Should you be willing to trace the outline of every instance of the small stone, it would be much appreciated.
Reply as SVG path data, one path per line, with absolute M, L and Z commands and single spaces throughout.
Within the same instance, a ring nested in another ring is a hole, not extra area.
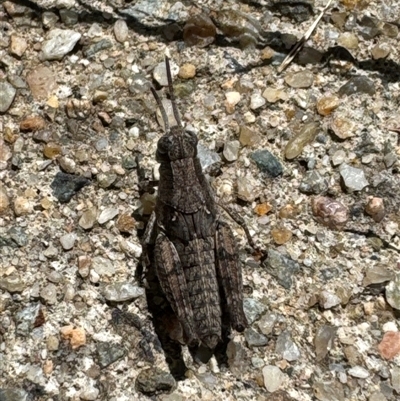
M 332 155 L 332 162 L 333 166 L 337 166 L 343 163 L 346 159 L 346 152 L 343 150 L 341 149 L 337 151 Z
M 367 204 L 365 208 L 365 212 L 372 217 L 375 222 L 381 222 L 385 215 L 385 209 L 383 199 L 378 197 L 370 197 Z
M 397 38 L 399 31 L 398 25 L 385 22 L 381 22 L 380 26 L 380 30 L 382 34 L 388 37 L 393 38 Z
M 278 337 L 276 343 L 276 347 L 275 352 L 287 361 L 291 362 L 299 359 L 301 355 L 300 351 L 297 345 L 293 342 L 291 334 L 287 331 L 283 331 Z
M 374 95 L 376 91 L 375 86 L 373 81 L 365 76 L 356 76 L 351 79 L 339 89 L 339 95 L 343 96 L 344 95 L 350 96 L 350 95 L 358 93 L 365 93 L 370 95 Z
M 312 122 L 304 125 L 298 134 L 296 134 L 290 139 L 285 148 L 285 156 L 289 161 L 300 155 L 306 145 L 314 141 L 317 134 L 319 128 L 318 124 Z
M 46 124 L 44 119 L 39 116 L 33 115 L 25 118 L 20 124 L 20 130 L 26 132 L 32 131 L 36 131 L 40 130 L 44 128 Z
M 264 173 L 268 173 L 271 177 L 275 178 L 283 173 L 283 168 L 281 164 L 277 158 L 271 153 L 267 150 L 258 150 L 250 154 L 251 159 L 255 161 L 256 164 L 260 171 Z
M 325 290 L 324 290 L 320 292 L 319 297 L 319 303 L 322 308 L 327 309 L 328 309 L 332 308 L 341 304 L 341 300 L 337 295 Z
M 153 367 L 151 368 L 143 369 L 137 377 L 135 384 L 136 390 L 144 394 L 149 396 L 165 392 L 170 392 L 176 387 L 176 383 L 174 377 L 169 373 L 164 371 L 157 367 Z
M 323 116 L 326 116 L 331 114 L 333 110 L 335 110 L 340 104 L 339 98 L 336 96 L 326 96 L 322 98 L 320 98 L 317 102 L 317 109 L 319 114 Z
M 358 39 L 356 35 L 354 33 L 350 32 L 344 32 L 339 36 L 338 40 L 338 44 L 348 49 L 357 49 L 358 47 Z
M 299 23 L 309 20 L 314 14 L 314 8 L 313 10 L 314 3 L 313 1 L 303 0 L 304 1 L 292 0 L 273 0 L 269 2 L 268 6 L 271 10 L 275 11 L 281 15 L 289 18 Z
M 321 361 L 325 358 L 328 353 L 332 348 L 336 335 L 338 328 L 334 326 L 322 325 L 317 331 L 314 339 L 314 343 L 317 361 Z
M 120 232 L 125 233 L 133 233 L 134 230 L 136 226 L 136 222 L 134 218 L 128 213 L 124 213 L 119 216 L 119 217 L 116 223 L 116 227 Z
M 134 299 L 144 295 L 144 288 L 136 286 L 128 282 L 120 282 L 118 283 L 114 283 L 106 286 L 104 290 L 104 297 L 109 301 L 118 302 L 122 302 Z
M 153 71 L 153 78 L 162 86 L 168 86 L 168 81 L 167 77 L 166 70 L 165 62 L 163 61 L 156 66 Z M 170 59 L 170 63 L 171 75 L 173 79 L 179 72 L 179 67 L 171 60 Z
M 284 101 L 288 100 L 288 95 L 282 90 L 269 87 L 270 88 L 266 88 L 262 95 L 267 101 L 271 103 L 275 103 L 280 100 Z
M 89 46 L 85 48 L 83 52 L 86 57 L 89 58 L 93 57 L 95 54 L 101 51 L 109 49 L 113 47 L 113 43 L 110 39 L 106 38 L 108 39 L 103 39 L 97 42 L 96 42 Z
M 111 220 L 116 216 L 119 214 L 119 210 L 116 208 L 110 207 L 105 209 L 99 214 L 98 221 L 99 224 L 103 224 Z
M 225 105 L 226 108 L 228 113 L 232 114 L 234 112 L 235 106 L 239 103 L 241 99 L 241 95 L 240 92 L 235 91 L 231 91 L 225 93 L 226 100 Z
M 241 126 L 240 128 L 240 132 L 239 141 L 242 146 L 252 146 L 257 144 L 260 143 L 261 137 L 255 132 L 249 128 L 245 126 Z
M 49 159 L 54 159 L 61 154 L 62 150 L 61 146 L 53 142 L 50 142 L 44 146 L 43 151 L 44 156 Z
M 267 336 L 271 334 L 272 333 L 276 323 L 277 323 L 279 319 L 279 315 L 277 313 L 271 312 L 266 312 L 268 313 L 264 314 L 258 322 L 258 325 L 262 333 Z
M 292 237 L 292 233 L 289 229 L 283 228 L 275 228 L 271 230 L 271 235 L 277 245 L 282 245 L 288 242 Z
M 391 370 L 391 380 L 393 389 L 398 393 L 400 393 L 400 367 L 398 366 L 393 366 L 393 368 Z
M 360 191 L 364 188 L 369 185 L 369 184 L 365 177 L 363 170 L 356 168 L 350 166 L 346 164 L 342 164 L 340 167 L 340 173 L 346 187 L 350 191 Z
M 201 13 L 191 16 L 187 21 L 183 29 L 183 38 L 186 46 L 190 46 L 205 47 L 213 42 L 215 38 L 216 34 L 216 28 L 211 19 L 205 13 Z
M 230 141 L 225 143 L 223 153 L 224 156 L 227 161 L 230 162 L 237 160 L 239 152 L 240 144 L 240 142 L 236 140 L 232 141 Z
M 64 250 L 69 250 L 73 248 L 76 240 L 76 234 L 73 233 L 69 233 L 64 235 L 60 238 L 60 242 Z
M 272 209 L 272 205 L 268 203 L 260 203 L 262 204 L 258 204 L 254 209 L 255 213 L 256 213 L 260 216 L 263 216 L 270 212 Z
M 75 172 L 76 170 L 76 164 L 74 160 L 65 156 L 62 156 L 57 159 L 57 160 L 59 164 L 63 171 L 64 171 L 71 174 Z
M 266 101 L 263 96 L 259 93 L 254 93 L 251 95 L 250 102 L 250 108 L 253 110 L 255 110 L 265 105 L 266 103 Z
M 51 283 L 47 285 L 40 291 L 40 296 L 43 300 L 45 302 L 48 304 L 52 305 L 56 303 L 57 303 L 57 287 L 53 284 Z
M 89 385 L 88 385 L 81 391 L 79 397 L 81 400 L 88 401 L 94 401 L 98 400 L 99 390 L 96 388 Z
M 117 41 L 121 43 L 124 43 L 128 37 L 129 31 L 128 27 L 125 20 L 116 20 L 115 24 L 114 25 L 114 34 L 116 38 Z
M 83 212 L 81 218 L 80 218 L 78 223 L 83 229 L 87 230 L 92 228 L 97 218 L 97 209 L 96 207 L 92 207 L 87 210 Z
M 313 170 L 306 173 L 306 174 L 299 187 L 299 191 L 303 193 L 310 194 L 319 194 L 324 192 L 328 190 L 329 185 L 328 180 L 324 177 L 317 171 Z
M 69 326 L 64 326 L 60 328 L 60 332 L 62 337 L 70 342 L 72 349 L 76 349 L 86 344 L 86 334 L 84 329 L 80 327 L 76 327 L 75 329 L 73 325 L 67 325 Z
M 396 355 L 400 354 L 400 332 L 389 331 L 384 334 L 384 335 L 382 340 L 378 346 L 378 349 L 382 357 L 389 360 L 394 358 Z
M 100 256 L 97 256 L 92 259 L 92 269 L 100 276 L 107 276 L 109 277 L 115 274 L 115 268 L 113 264 L 110 260 Z
M 44 99 L 48 99 L 50 95 L 54 92 L 57 87 L 56 76 L 50 68 L 43 66 L 38 66 L 38 67 L 30 71 L 27 75 L 26 79 L 30 89 L 34 98 L 40 100 Z
M 9 198 L 7 194 L 7 192 L 3 185 L 0 182 L 0 215 L 7 211 L 9 207 L 10 203 Z
M 337 117 L 339 118 L 334 118 L 332 122 L 330 127 L 336 136 L 341 139 L 346 139 L 351 137 L 355 135 L 355 123 L 352 121 L 345 118 Z
M 80 255 L 78 258 L 78 269 L 80 276 L 84 278 L 88 276 L 90 272 L 91 260 L 91 259 L 89 256 L 85 255 Z
M 264 312 L 266 308 L 264 304 L 259 301 L 252 298 L 244 298 L 243 305 L 245 314 L 247 319 L 249 323 L 250 324 L 256 321 Z
M 0 81 L 0 94 L 1 92 L 0 101 L 0 113 L 5 113 L 10 107 L 14 99 L 16 94 L 16 90 L 11 84 L 6 81 L 2 81 L 1 83 Z
M 117 179 L 117 175 L 113 173 L 109 172 L 105 173 L 101 173 L 96 176 L 100 188 L 108 188 L 112 186 L 115 182 Z
M 353 377 L 364 379 L 368 378 L 370 375 L 368 371 L 364 368 L 360 366 L 354 366 L 348 370 L 348 374 Z
M 245 337 L 248 347 L 261 347 L 267 345 L 268 341 L 267 337 L 262 334 L 259 333 L 252 328 L 248 328 L 245 332 Z
M 18 293 L 23 291 L 25 287 L 25 284 L 20 277 L 14 274 L 8 276 L 0 278 L 0 289 L 7 291 L 11 293 Z
M 322 401 L 345 401 L 346 399 L 344 393 L 343 385 L 337 381 L 323 381 L 317 380 L 313 385 L 314 394 L 317 400 Z
M 28 44 L 25 39 L 14 34 L 12 35 L 11 36 L 10 49 L 10 53 L 20 58 L 25 52 L 27 48 Z
M 59 19 L 57 15 L 55 13 L 47 11 L 46 11 L 42 13 L 42 24 L 43 24 L 45 28 L 53 28 L 55 24 L 58 20 Z
M 59 347 L 59 340 L 57 336 L 53 335 L 49 335 L 46 342 L 47 346 L 47 349 L 50 351 L 57 351 Z
M 247 202 L 251 202 L 255 199 L 257 195 L 254 189 L 254 187 L 253 182 L 251 178 L 247 176 L 248 177 L 238 177 L 237 180 L 237 194 L 238 198 Z
M 29 395 L 25 390 L 16 388 L 15 389 L 11 388 L 6 388 L 4 387 L 0 389 L 0 397 L 1 401 L 27 401 L 29 396 Z
M 78 22 L 79 18 L 78 14 L 74 11 L 69 9 L 63 8 L 65 9 L 60 9 L 59 12 L 61 20 L 66 26 L 70 26 L 74 25 Z
M 33 204 L 30 200 L 26 198 L 21 196 L 17 196 L 14 200 L 13 202 L 13 206 L 14 212 L 16 216 L 20 216 L 30 214 L 33 210 Z
M 368 267 L 365 273 L 365 276 L 363 282 L 363 286 L 367 286 L 371 285 L 384 283 L 394 279 L 394 272 L 391 270 L 385 267 L 380 265 L 375 265 L 377 266 Z
M 101 368 L 105 368 L 125 355 L 125 350 L 118 344 L 114 344 L 106 342 L 99 342 L 97 345 L 97 351 L 99 359 L 98 362 Z
M 196 68 L 193 64 L 187 63 L 181 66 L 179 70 L 178 76 L 183 79 L 190 79 L 195 77 L 196 73 Z
M 386 43 L 379 43 L 375 45 L 371 51 L 371 56 L 372 54 L 373 59 L 377 60 L 386 58 L 389 54 L 391 50 L 390 46 Z
M 43 60 L 60 60 L 73 49 L 75 45 L 81 38 L 81 34 L 78 32 L 70 30 L 52 29 L 48 34 L 47 40 L 43 42 L 42 46 Z
M 396 310 L 400 310 L 400 274 L 396 274 L 398 275 L 392 280 L 388 283 L 385 289 L 386 295 L 386 299 L 390 306 Z
M 262 372 L 264 380 L 264 385 L 268 392 L 272 393 L 278 390 L 282 385 L 286 377 L 286 375 L 276 366 L 270 365 L 266 365 L 262 370 Z
M 319 196 L 314 198 L 312 202 L 312 209 L 314 214 L 319 222 L 324 225 L 332 229 L 340 230 L 347 223 L 349 216 L 347 208 L 340 203 L 332 199 L 323 196 Z
M 268 259 L 264 262 L 263 267 L 266 268 L 267 272 L 277 280 L 280 285 L 287 289 L 290 289 L 293 283 L 293 279 L 298 272 L 300 271 L 300 267 L 298 263 L 292 259 L 271 248 L 268 253 Z
M 308 88 L 312 86 L 313 82 L 313 75 L 312 71 L 304 70 L 299 72 L 290 73 L 285 76 L 285 81 L 290 87 L 297 88 Z
M 53 190 L 53 194 L 61 203 L 65 203 L 69 202 L 74 195 L 85 186 L 90 184 L 91 180 L 85 177 L 58 172 L 50 186 Z

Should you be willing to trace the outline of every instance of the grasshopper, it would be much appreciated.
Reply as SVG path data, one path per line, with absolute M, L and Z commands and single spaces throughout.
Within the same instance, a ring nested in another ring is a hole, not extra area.
M 174 93 L 169 60 L 166 56 L 165 60 L 168 83 L 168 89 L 174 116 L 177 124 L 170 127 L 165 109 L 155 89 L 150 87 L 160 110 L 165 127 L 165 133 L 158 141 L 156 159 L 160 164 L 159 171 L 160 175 L 157 199 L 154 211 L 150 218 L 143 240 L 144 258 L 149 263 L 148 249 L 153 249 L 154 268 L 162 290 L 182 328 L 185 342 L 189 347 L 204 346 L 212 351 L 221 340 L 223 304 L 227 306 L 229 325 L 240 333 L 248 326 L 243 307 L 243 298 L 242 277 L 236 244 L 231 229 L 221 218 L 210 186 L 202 170 L 197 154 L 198 139 L 195 133 L 184 129 L 179 114 Z

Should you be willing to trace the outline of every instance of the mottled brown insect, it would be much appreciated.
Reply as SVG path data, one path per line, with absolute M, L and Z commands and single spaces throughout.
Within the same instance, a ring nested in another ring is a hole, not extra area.
M 179 115 L 173 90 L 169 59 L 165 58 L 169 91 L 173 112 L 177 125 L 169 127 L 167 115 L 157 92 L 152 87 L 152 92 L 160 109 L 165 126 L 165 133 L 160 139 L 157 146 L 156 159 L 160 164 L 160 178 L 155 209 L 147 227 L 144 239 L 144 254 L 149 249 L 155 249 L 153 258 L 155 270 L 162 290 L 182 326 L 186 343 L 191 347 L 201 345 L 213 350 L 221 339 L 222 325 L 222 305 L 226 304 L 231 327 L 238 331 L 243 331 L 247 325 L 243 304 L 242 278 L 235 241 L 231 229 L 220 218 L 211 188 L 202 170 L 197 154 L 197 137 L 195 133 L 184 129 Z

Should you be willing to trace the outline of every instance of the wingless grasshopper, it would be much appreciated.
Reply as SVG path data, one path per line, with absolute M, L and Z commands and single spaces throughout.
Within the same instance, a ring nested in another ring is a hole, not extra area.
M 177 124 L 170 128 L 167 115 L 160 98 L 153 86 L 151 89 L 160 110 L 165 126 L 165 133 L 158 141 L 156 159 L 160 164 L 159 172 L 160 176 L 157 201 L 145 233 L 143 244 L 145 260 L 147 249 L 155 249 L 152 258 L 159 283 L 183 330 L 184 340 L 189 347 L 202 346 L 213 350 L 221 339 L 223 303 L 229 314 L 230 326 L 241 333 L 246 328 L 247 322 L 243 308 L 242 277 L 235 240 L 231 229 L 221 218 L 210 186 L 202 170 L 197 154 L 198 139 L 195 133 L 184 129 L 179 114 L 174 93 L 169 58 L 165 58 L 169 92 L 173 113 Z

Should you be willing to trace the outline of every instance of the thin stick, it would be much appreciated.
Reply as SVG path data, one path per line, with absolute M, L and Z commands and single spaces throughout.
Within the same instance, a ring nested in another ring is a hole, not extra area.
M 324 14 L 328 9 L 332 1 L 333 0 L 329 0 L 327 4 L 307 31 L 290 52 L 278 68 L 277 70 L 279 74 L 280 73 L 288 66 L 297 54 L 301 49 L 305 43 L 310 37 L 312 33 L 322 18 Z
M 172 78 L 169 60 L 168 56 L 165 56 L 166 70 L 167 74 L 168 86 L 169 90 L 170 98 L 172 105 L 173 113 L 178 126 L 182 127 L 182 123 L 180 118 L 179 113 L 176 102 L 176 100 L 173 87 Z
M 158 94 L 153 86 L 150 87 L 150 88 L 153 95 L 156 101 L 161 113 L 162 118 L 164 122 L 165 130 L 165 132 L 168 132 L 170 129 L 169 123 L 168 119 L 167 114 L 160 98 Z

